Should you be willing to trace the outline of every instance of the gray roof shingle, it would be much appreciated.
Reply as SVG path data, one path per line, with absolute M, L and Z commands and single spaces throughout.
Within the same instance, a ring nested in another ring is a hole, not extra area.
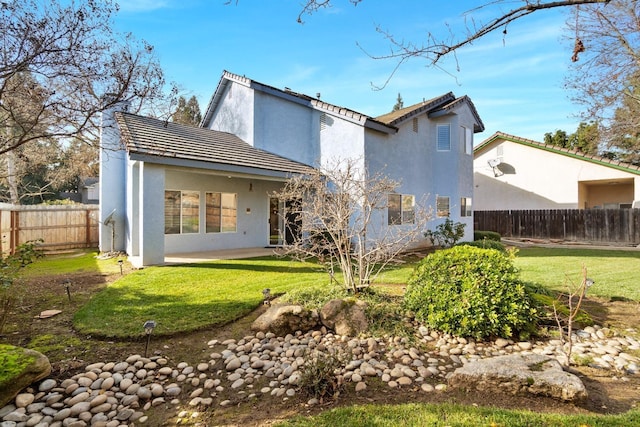
M 262 150 L 253 147 L 233 134 L 202 128 L 174 123 L 128 113 L 118 112 L 115 116 L 128 152 L 134 154 L 157 157 L 161 164 L 163 158 L 179 159 L 226 165 L 252 168 L 271 171 L 290 173 L 307 173 L 312 170 L 311 166 Z

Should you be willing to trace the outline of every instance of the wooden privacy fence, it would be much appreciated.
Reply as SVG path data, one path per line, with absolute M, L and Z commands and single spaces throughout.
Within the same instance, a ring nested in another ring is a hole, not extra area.
M 98 205 L 53 205 L 19 206 L 0 204 L 0 254 L 6 255 L 12 253 L 17 246 L 28 241 L 42 239 L 42 247 L 46 250 L 55 250 L 94 247 L 98 247 Z
M 503 237 L 547 239 L 559 239 L 568 241 L 614 243 L 628 245 L 640 245 L 640 209 L 560 209 L 556 210 L 520 210 L 474 211 L 474 230 L 499 232 Z

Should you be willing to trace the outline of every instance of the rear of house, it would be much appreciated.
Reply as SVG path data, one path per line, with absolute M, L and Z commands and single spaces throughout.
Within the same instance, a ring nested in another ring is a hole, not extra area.
M 225 71 L 204 115 L 201 127 L 191 127 L 121 112 L 107 112 L 103 119 L 100 186 L 101 196 L 100 250 L 108 251 L 110 247 L 127 252 L 136 266 L 162 264 L 166 254 L 282 245 L 288 242 L 283 212 L 286 202 L 271 197 L 292 174 L 302 174 L 340 159 L 352 161 L 369 174 L 381 173 L 401 183 L 398 192 L 389 195 L 389 206 L 377 220 L 386 227 L 400 227 L 412 218 L 411 212 L 419 202 L 433 207 L 434 219 L 430 229 L 447 218 L 467 224 L 467 239 L 473 235 L 471 210 L 473 193 L 472 154 L 473 134 L 485 129 L 469 97 L 457 98 L 450 93 L 377 118 L 325 102 L 319 98 L 279 89 Z

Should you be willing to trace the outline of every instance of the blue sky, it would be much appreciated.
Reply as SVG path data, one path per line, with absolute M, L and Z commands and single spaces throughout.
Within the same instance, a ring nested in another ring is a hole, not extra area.
M 541 11 L 512 24 L 504 41 L 501 33 L 493 34 L 457 52 L 459 72 L 452 58 L 440 64 L 447 72 L 428 66 L 425 60 L 418 58 L 402 65 L 383 90 L 374 90 L 372 85 L 383 85 L 396 65 L 393 61 L 371 59 L 362 49 L 377 56 L 389 52 L 389 44 L 375 29 L 377 24 L 400 38 L 420 44 L 428 32 L 447 36 L 447 25 L 462 32 L 465 24 L 464 12 L 490 0 L 445 2 L 433 0 L 363 0 L 356 8 L 346 0 L 334 0 L 333 7 L 305 17 L 304 25 L 296 22 L 302 0 L 242 0 L 226 5 L 224 0 L 124 0 L 114 22 L 119 32 L 130 32 L 154 45 L 167 78 L 198 99 L 203 113 L 224 69 L 279 88 L 287 88 L 313 96 L 319 92 L 324 101 L 374 116 L 390 112 L 400 92 L 406 106 L 452 91 L 457 96 L 468 95 L 474 102 L 487 130 L 474 136 L 476 144 L 498 131 L 540 141 L 545 133 L 561 129 L 572 132 L 577 128 L 579 108 L 571 103 L 562 83 L 570 65 L 571 48 L 563 39 L 566 11 Z M 478 21 L 491 16 L 490 10 L 480 9 L 471 16 Z

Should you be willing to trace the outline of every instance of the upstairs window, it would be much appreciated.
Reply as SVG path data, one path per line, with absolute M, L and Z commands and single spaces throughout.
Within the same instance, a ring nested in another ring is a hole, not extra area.
M 461 151 L 465 154 L 472 154 L 472 134 L 471 129 L 461 126 L 460 129 L 460 143 Z
M 451 143 L 450 136 L 451 132 L 449 123 L 445 125 L 437 125 L 437 151 L 451 151 Z

